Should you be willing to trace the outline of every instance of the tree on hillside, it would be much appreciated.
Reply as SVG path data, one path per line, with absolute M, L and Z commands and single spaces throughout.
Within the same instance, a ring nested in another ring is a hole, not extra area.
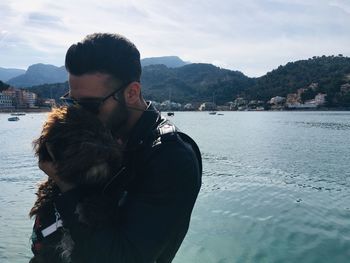
M 5 83 L 0 80 L 0 92 L 7 89 L 8 87 L 9 89 L 9 85 Z

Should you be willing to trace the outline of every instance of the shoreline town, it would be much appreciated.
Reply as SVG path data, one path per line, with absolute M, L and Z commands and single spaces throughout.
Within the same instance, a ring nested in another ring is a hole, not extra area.
M 294 93 L 287 94 L 287 97 L 276 96 L 267 101 L 257 100 L 248 100 L 242 97 L 235 98 L 233 101 L 227 102 L 223 105 L 217 105 L 214 100 L 211 102 L 202 102 L 181 104 L 168 100 L 161 102 L 153 102 L 156 108 L 161 111 L 207 111 L 211 112 L 216 111 L 297 111 L 345 111 L 350 110 L 348 107 L 327 107 L 327 94 L 321 93 L 316 93 L 318 87 L 318 83 L 312 83 L 306 88 L 300 88 Z M 35 93 L 28 90 L 10 87 L 0 92 L 0 112 L 46 112 L 50 111 L 52 107 L 59 105 L 59 102 L 51 98 L 41 98 Z M 350 93 L 350 84 L 346 84 L 342 85 L 340 90 L 342 94 L 346 94 Z M 304 94 L 311 91 L 316 94 L 314 97 L 307 100 L 304 99 Z

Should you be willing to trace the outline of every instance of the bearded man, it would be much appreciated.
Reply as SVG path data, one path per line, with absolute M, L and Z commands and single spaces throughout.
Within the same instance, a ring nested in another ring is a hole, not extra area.
M 57 185 L 61 192 L 54 202 L 59 215 L 63 222 L 63 227 L 68 230 L 75 244 L 75 251 L 73 255 L 73 262 L 95 263 L 112 262 L 152 262 L 163 263 L 172 261 L 188 230 L 191 214 L 201 185 L 202 165 L 200 152 L 195 142 L 187 135 L 178 131 L 176 127 L 163 117 L 150 102 L 146 102 L 142 95 L 140 82 L 141 72 L 140 54 L 135 45 L 119 34 L 95 33 L 70 47 L 67 51 L 65 65 L 69 75 L 69 92 L 62 97 L 67 104 L 78 105 L 94 113 L 106 127 L 110 129 L 115 139 L 122 147 L 123 161 L 119 171 L 106 186 L 103 194 L 116 199 L 117 219 L 113 222 L 86 234 L 77 217 L 76 207 L 82 195 L 79 186 L 62 181 L 56 171 L 54 162 L 39 160 L 39 166 Z

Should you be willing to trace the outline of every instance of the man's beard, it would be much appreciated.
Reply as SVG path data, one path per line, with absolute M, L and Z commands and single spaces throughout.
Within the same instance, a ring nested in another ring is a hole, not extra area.
M 125 104 L 121 100 L 111 113 L 106 122 L 106 126 L 110 129 L 114 137 L 124 137 L 127 128 L 126 125 L 129 117 L 129 113 L 127 108 Z

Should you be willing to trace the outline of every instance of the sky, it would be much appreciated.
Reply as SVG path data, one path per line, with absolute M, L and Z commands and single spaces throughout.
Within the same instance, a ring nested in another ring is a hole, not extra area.
M 66 51 L 70 45 L 81 40 L 88 34 L 96 32 L 105 32 L 122 34 L 135 43 L 141 53 L 142 58 L 175 55 L 186 61 L 197 63 L 210 63 L 223 68 L 238 70 L 251 77 L 258 77 L 286 63 L 316 56 L 342 54 L 350 57 L 350 0 L 219 0 L 98 0 L 61 0 L 57 1 L 47 0 L 1 0 L 0 5 L 0 67 L 25 69 L 29 66 L 36 63 L 52 64 L 58 66 L 63 66 Z

